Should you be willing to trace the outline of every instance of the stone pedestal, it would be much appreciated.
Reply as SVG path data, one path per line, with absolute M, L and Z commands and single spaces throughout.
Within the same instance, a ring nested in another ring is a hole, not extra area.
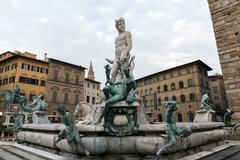
M 200 109 L 202 110 L 196 111 L 196 115 L 193 122 L 200 123 L 213 122 L 213 116 L 216 112 L 214 110 Z
M 13 126 L 14 122 L 14 114 L 16 113 L 12 112 L 4 112 L 5 120 L 6 121 L 2 124 L 5 126 L 10 127 L 8 126 Z
M 15 121 L 14 116 L 15 118 L 15 113 L 13 112 L 4 112 L 5 120 L 6 121 L 2 124 L 5 126 L 10 127 L 8 126 L 13 126 Z M 18 115 L 20 119 L 21 122 L 23 122 L 24 114 L 20 113 L 18 113 Z
M 43 111 L 35 111 L 34 113 L 33 111 L 32 117 L 33 123 L 36 124 L 50 124 L 50 122 L 47 116 L 47 112 Z
M 119 136 L 132 135 L 133 133 L 137 133 L 138 131 L 139 123 L 138 125 L 137 107 L 139 107 L 139 103 L 135 102 L 131 104 L 126 103 L 127 102 L 123 101 L 116 103 L 109 107 L 109 111 L 107 113 L 104 118 L 105 120 L 104 127 L 106 132 L 107 132 L 111 135 Z

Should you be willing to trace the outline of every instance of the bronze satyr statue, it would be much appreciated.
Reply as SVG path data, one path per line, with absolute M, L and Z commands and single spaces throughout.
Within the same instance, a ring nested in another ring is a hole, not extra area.
M 232 115 L 236 112 L 234 112 L 233 108 L 230 107 L 226 109 L 226 113 L 224 115 L 224 122 L 226 126 L 231 127 L 232 127 L 230 131 L 229 132 L 229 136 L 233 136 L 235 131 L 239 128 L 240 128 L 240 123 L 233 122 L 231 121 L 232 117 Z
M 161 154 L 165 149 L 168 149 L 173 146 L 177 143 L 177 138 L 181 138 L 188 137 L 193 132 L 190 129 L 186 128 L 178 128 L 176 125 L 176 124 L 173 113 L 177 110 L 176 103 L 176 101 L 167 101 L 163 103 L 164 108 L 166 108 L 167 125 L 166 132 L 168 140 L 168 143 L 161 148 L 160 148 L 156 154 L 159 158 Z M 184 149 L 186 149 L 186 146 L 183 145 Z
M 83 146 L 80 136 L 73 117 L 70 113 L 65 111 L 65 106 L 62 105 L 57 108 L 57 110 L 63 117 L 63 123 L 65 124 L 66 128 L 67 129 L 62 130 L 54 140 L 54 145 L 60 141 L 61 140 L 66 138 L 70 146 L 78 153 L 80 150 L 81 148 L 84 151 L 87 156 L 90 154 L 88 150 Z
M 231 122 L 232 116 L 234 113 L 233 108 L 230 107 L 226 109 L 226 113 L 224 115 L 223 120 L 226 126 L 232 126 Z
M 5 135 L 15 135 L 16 133 L 21 127 L 23 123 L 22 123 L 20 118 L 18 114 L 16 112 L 14 115 L 14 125 L 10 127 L 8 127 L 3 131 Z

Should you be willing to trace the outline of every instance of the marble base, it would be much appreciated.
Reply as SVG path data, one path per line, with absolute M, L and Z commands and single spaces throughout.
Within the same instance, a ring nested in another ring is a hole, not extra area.
M 157 150 L 162 147 L 166 144 L 166 140 L 162 137 L 158 136 L 152 136 L 128 136 L 124 137 L 104 136 L 91 136 L 81 137 L 82 144 L 87 148 L 91 155 L 120 155 L 129 154 L 133 155 L 137 154 L 146 155 L 155 155 Z M 76 153 L 69 145 L 66 139 L 61 140 L 56 146 L 53 145 L 53 141 L 57 134 L 46 133 L 25 131 L 20 131 L 17 135 L 18 142 L 20 141 L 45 147 L 59 149 L 62 151 L 73 153 Z M 201 132 L 194 133 L 185 139 L 184 140 L 184 144 L 186 145 L 187 149 L 194 148 L 199 146 L 217 142 L 224 140 L 227 136 L 227 131 L 222 129 L 218 129 L 216 130 Z M 182 150 L 182 145 L 179 139 L 176 145 L 170 150 L 164 151 L 164 154 L 170 154 Z M 78 154 L 84 155 L 83 150 L 79 150 Z
M 216 129 L 221 128 L 225 126 L 225 124 L 221 122 L 198 123 L 188 122 L 180 122 L 176 124 L 176 126 L 182 128 L 188 128 L 195 132 L 196 130 L 196 132 L 200 130 L 209 131 Z M 30 130 L 34 130 L 36 132 L 47 132 L 49 131 L 57 133 L 62 130 L 65 129 L 65 125 L 61 123 L 52 123 L 50 124 L 23 124 L 21 127 L 22 129 L 32 131 Z M 140 125 L 139 127 L 139 131 L 147 135 L 149 134 L 157 136 L 160 133 L 164 134 L 167 126 L 166 123 L 163 123 L 161 124 Z M 98 134 L 105 135 L 104 133 L 104 129 L 103 125 L 80 125 L 78 124 L 76 125 L 80 134 L 90 134 L 88 133 L 94 134 Z
M 50 124 L 50 122 L 47 116 L 47 112 L 41 111 L 35 111 L 34 113 L 33 111 L 32 117 L 34 125 L 35 124 Z
M 210 110 L 203 109 L 196 111 L 196 115 L 193 122 L 200 123 L 213 122 L 213 116 L 216 112 L 214 110 Z
M 2 124 L 5 126 L 10 127 L 8 126 L 13 126 L 14 125 L 15 117 L 14 119 L 15 115 L 15 112 L 4 112 L 5 120 L 6 121 Z M 23 122 L 23 120 L 24 114 L 20 113 L 18 113 L 18 115 L 20 119 L 21 122 Z

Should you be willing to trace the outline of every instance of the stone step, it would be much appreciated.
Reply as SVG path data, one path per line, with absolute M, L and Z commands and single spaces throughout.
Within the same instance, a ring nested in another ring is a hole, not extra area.
M 23 159 L 17 156 L 12 154 L 13 153 L 8 153 L 10 152 L 3 150 L 5 149 L 0 148 L 0 160 L 23 160 Z
M 18 148 L 10 146 L 1 146 L 1 148 L 10 153 L 12 153 L 12 154 L 22 158 L 22 159 L 31 160 L 49 160 L 48 158 L 40 157 L 31 153 L 28 152 L 24 150 L 22 150 Z
M 61 156 L 57 155 L 49 152 L 37 149 L 19 144 L 15 142 L 8 142 L 0 141 L 0 160 L 65 160 L 68 158 Z
M 181 160 L 239 160 L 240 154 L 240 145 L 239 141 L 226 141 L 227 143 L 210 149 L 199 152 L 195 154 L 188 156 L 186 156 L 180 159 Z
M 206 157 L 199 159 L 202 160 L 213 160 L 211 159 L 218 160 L 234 160 L 231 157 L 235 156 L 237 153 L 239 157 L 239 154 L 238 153 L 240 152 L 240 148 L 236 146 L 232 146 L 234 147 L 230 147 L 222 151 L 218 152 Z

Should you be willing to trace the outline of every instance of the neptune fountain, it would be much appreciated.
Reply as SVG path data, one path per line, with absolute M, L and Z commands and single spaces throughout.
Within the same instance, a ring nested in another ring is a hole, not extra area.
M 27 145 L 49 151 L 69 158 L 75 159 L 79 158 L 88 159 L 152 159 L 177 159 L 183 157 L 191 152 L 205 148 L 205 150 L 220 144 L 226 139 L 228 132 L 223 128 L 225 123 L 217 122 L 212 122 L 211 120 L 201 121 L 176 123 L 174 117 L 174 113 L 177 109 L 177 102 L 173 101 L 166 101 L 161 106 L 166 109 L 166 123 L 156 124 L 151 124 L 147 121 L 144 106 L 141 97 L 137 96 L 136 85 L 133 74 L 135 56 L 131 56 L 130 53 L 132 46 L 132 39 L 131 32 L 125 30 L 125 22 L 123 18 L 120 18 L 115 21 L 115 25 L 118 32 L 118 36 L 115 40 L 115 59 L 105 58 L 110 63 L 105 66 L 106 80 L 104 88 L 102 89 L 103 93 L 102 99 L 94 105 L 87 123 L 74 123 L 74 116 L 70 113 L 65 111 L 64 106 L 61 106 L 57 109 L 63 118 L 63 124 L 23 124 L 20 130 L 17 134 L 17 138 L 18 142 Z M 203 107 L 208 115 L 211 108 Z M 205 112 L 199 112 L 201 115 L 205 115 Z M 27 112 L 30 109 L 25 106 Z

